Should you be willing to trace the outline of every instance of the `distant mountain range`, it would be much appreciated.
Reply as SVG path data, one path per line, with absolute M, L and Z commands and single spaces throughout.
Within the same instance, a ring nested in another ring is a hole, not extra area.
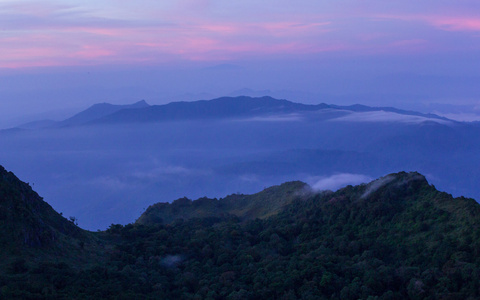
M 254 195 L 233 195 L 220 199 L 201 198 L 197 200 L 179 199 L 170 204 L 153 204 L 135 223 L 124 225 L 112 224 L 107 231 L 90 232 L 83 230 L 57 213 L 34 192 L 31 187 L 0 166 L 0 296 L 5 299 L 85 299 L 89 298 L 168 299 L 212 298 L 217 299 L 368 299 L 474 299 L 479 297 L 480 240 L 480 206 L 475 200 L 461 197 L 457 198 L 437 190 L 420 174 L 415 172 L 390 174 L 366 184 L 346 187 L 335 192 L 329 191 L 316 192 L 303 182 L 291 182 L 268 188 Z
M 251 97 L 241 96 L 239 97 L 224 97 L 211 100 L 204 100 L 188 102 L 174 102 L 163 105 L 149 105 L 143 100 L 130 105 L 115 105 L 106 103 L 96 104 L 85 110 L 65 120 L 57 122 L 47 120 L 31 122 L 17 127 L 25 129 L 35 129 L 111 123 L 136 123 L 211 119 L 254 118 L 264 118 L 289 115 L 332 111 L 329 115 L 321 115 L 323 119 L 335 118 L 339 116 L 336 112 L 345 115 L 352 113 L 382 112 L 408 116 L 420 117 L 419 121 L 432 121 L 437 122 L 444 121 L 455 122 L 434 114 L 425 114 L 388 107 L 371 107 L 358 104 L 347 106 L 330 105 L 326 104 L 310 105 L 275 99 L 267 96 L 255 98 Z M 309 115 L 314 118 L 319 116 Z

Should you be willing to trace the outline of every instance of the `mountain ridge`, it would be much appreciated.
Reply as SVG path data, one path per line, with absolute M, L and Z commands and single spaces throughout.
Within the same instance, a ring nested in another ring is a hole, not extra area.
M 83 111 L 82 111 L 67 119 L 58 123 L 57 126 L 63 127 L 68 126 L 82 125 L 103 117 L 110 115 L 122 110 L 135 109 L 144 108 L 150 106 L 144 99 L 129 105 L 116 105 L 108 103 L 101 103 L 95 104 Z
M 239 118 L 270 116 L 314 112 L 330 109 L 355 113 L 376 112 L 387 112 L 401 115 L 421 117 L 428 119 L 446 121 L 454 123 L 459 122 L 431 113 L 426 114 L 414 111 L 398 109 L 393 107 L 372 107 L 360 104 L 356 104 L 344 106 L 324 103 L 316 104 L 305 104 L 282 99 L 276 99 L 269 96 L 258 97 L 239 96 L 235 97 L 223 97 L 206 100 L 171 102 L 167 104 L 157 105 L 149 105 L 144 99 L 132 104 L 124 105 L 117 105 L 104 102 L 95 104 L 84 110 L 62 121 L 42 120 L 26 123 L 15 127 L 23 129 L 41 129 L 103 124 L 134 123 L 140 123 L 193 120 Z
M 27 129 L 32 130 L 40 129 L 57 128 L 83 125 L 90 122 L 114 113 L 121 110 L 126 109 L 133 109 L 144 108 L 150 106 L 145 100 L 141 100 L 132 104 L 122 105 L 111 104 L 106 102 L 94 104 L 86 109 L 77 113 L 71 117 L 61 121 L 45 120 L 41 120 L 29 122 L 18 126 L 15 128 Z
M 262 116 L 279 115 L 320 111 L 326 109 L 344 110 L 354 112 L 375 112 L 382 111 L 411 116 L 417 116 L 432 119 L 455 122 L 446 118 L 433 114 L 425 114 L 412 111 L 402 110 L 390 107 L 371 107 L 357 104 L 348 106 L 331 105 L 322 103 L 316 105 L 293 102 L 283 99 L 276 99 L 269 96 L 255 97 L 240 96 L 238 97 L 223 97 L 210 100 L 201 100 L 189 102 L 173 102 L 162 105 L 154 105 L 136 110 L 125 110 L 119 111 L 98 119 L 91 122 L 92 124 L 130 122 L 134 123 L 141 122 L 154 122 L 180 120 L 213 119 L 254 117 Z
M 284 207 L 292 202 L 294 198 L 300 196 L 303 192 L 307 193 L 310 189 L 307 184 L 299 181 L 294 181 L 267 188 L 260 192 L 250 195 L 234 194 L 218 199 L 213 199 L 205 197 L 193 201 L 187 198 L 181 198 L 176 200 L 171 203 L 157 203 L 149 206 L 145 212 L 139 217 L 135 223 L 145 225 L 151 223 L 163 223 L 167 224 L 179 219 L 204 218 L 222 218 L 231 215 L 239 218 L 243 221 L 252 220 L 257 218 L 264 219 L 276 214 Z

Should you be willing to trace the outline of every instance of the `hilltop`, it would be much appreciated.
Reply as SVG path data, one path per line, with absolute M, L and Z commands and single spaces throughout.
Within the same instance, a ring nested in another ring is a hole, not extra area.
M 205 197 L 193 201 L 187 198 L 178 199 L 170 203 L 158 203 L 150 206 L 140 217 L 135 223 L 142 224 L 162 223 L 167 224 L 179 219 L 187 220 L 194 218 L 222 218 L 230 216 L 234 216 L 243 221 L 258 219 L 264 219 L 276 214 L 293 201 L 297 197 L 306 192 L 310 191 L 308 185 L 302 182 L 297 181 L 285 183 L 279 186 L 273 186 L 253 195 L 233 194 L 221 199 L 213 199 Z

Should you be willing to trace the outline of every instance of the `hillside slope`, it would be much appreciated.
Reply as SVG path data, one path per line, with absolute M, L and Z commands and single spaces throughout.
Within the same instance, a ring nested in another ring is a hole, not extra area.
M 35 192 L 31 188 L 29 184 L 22 182 L 12 173 L 0 166 L 0 271 L 16 260 L 27 261 L 32 266 L 38 263 L 66 261 L 70 261 L 73 254 L 80 264 L 88 262 L 99 254 L 95 252 L 93 257 L 90 252 L 98 247 L 97 239 L 92 234 L 80 228 L 74 224 L 74 219 L 68 220 L 59 214 Z
M 146 101 L 142 100 L 135 103 L 128 105 L 117 105 L 106 103 L 101 103 L 93 105 L 87 109 L 74 115 L 66 120 L 62 121 L 57 124 L 58 127 L 67 126 L 75 126 L 82 125 L 115 113 L 122 110 L 140 109 L 149 107 L 150 105 L 146 103 Z
M 309 190 L 308 186 L 304 183 L 296 181 L 285 183 L 279 186 L 270 187 L 258 193 L 251 195 L 234 194 L 218 200 L 217 199 L 201 198 L 194 201 L 186 198 L 179 199 L 171 203 L 158 203 L 151 206 L 140 216 L 136 223 L 145 225 L 161 223 L 168 224 L 178 219 L 182 219 L 186 220 L 194 218 L 222 218 L 231 215 L 235 216 L 244 221 L 258 218 L 263 219 L 276 214 L 287 205 L 291 203 L 294 199 Z

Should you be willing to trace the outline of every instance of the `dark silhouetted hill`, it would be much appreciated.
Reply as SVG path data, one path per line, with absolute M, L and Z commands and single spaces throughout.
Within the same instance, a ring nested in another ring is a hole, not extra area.
M 87 263 L 100 253 L 87 253 L 98 247 L 97 241 L 90 233 L 76 226 L 74 218 L 68 220 L 58 213 L 35 192 L 28 184 L 21 181 L 12 173 L 0 166 L 0 258 L 1 256 L 0 268 L 4 268 L 17 260 L 28 261 L 27 265 L 34 265 L 39 263 L 67 261 L 71 262 L 72 256 L 75 256 L 74 266 Z

